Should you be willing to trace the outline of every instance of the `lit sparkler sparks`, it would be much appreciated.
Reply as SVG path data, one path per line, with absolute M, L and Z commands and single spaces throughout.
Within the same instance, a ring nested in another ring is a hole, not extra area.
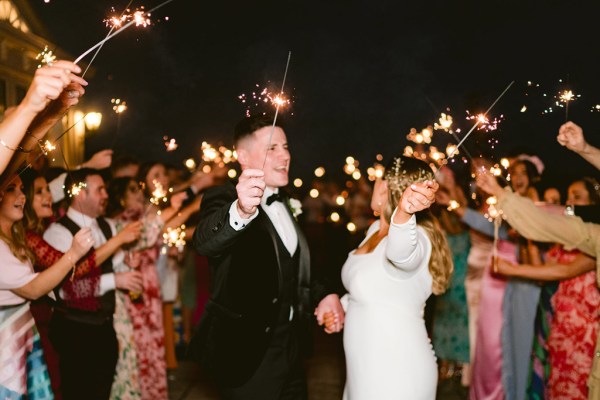
M 442 130 L 446 132 L 451 132 L 451 128 L 453 123 L 453 119 L 451 115 L 443 113 L 441 113 L 441 115 L 438 121 L 440 123 L 434 123 L 434 130 Z
M 69 198 L 70 197 L 74 197 L 80 194 L 81 190 L 85 189 L 87 186 L 85 182 L 77 182 L 79 183 L 74 183 L 68 191 Z
M 505 117 L 501 114 L 499 118 L 495 118 L 491 121 L 485 114 L 481 113 L 474 115 L 473 116 L 468 110 L 466 120 L 474 120 L 478 122 L 477 130 L 483 130 L 487 132 L 497 130 L 499 125 Z
M 110 100 L 113 105 L 114 103 L 113 110 L 116 114 L 120 114 L 127 110 L 127 108 L 126 101 L 124 101 L 118 98 L 114 98 Z
M 44 155 L 47 155 L 52 151 L 56 149 L 56 145 L 47 140 L 44 142 L 43 143 L 40 139 L 39 144 L 39 145 Z
M 154 191 L 152 192 L 152 196 L 149 201 L 153 204 L 158 206 L 162 202 L 166 203 L 168 200 L 167 196 L 168 192 L 164 189 L 161 183 L 156 180 L 152 180 L 155 187 Z
M 181 225 L 180 227 L 173 228 L 167 227 L 167 232 L 163 233 L 163 238 L 164 244 L 170 247 L 177 247 L 179 251 L 182 251 L 186 243 L 185 239 L 186 235 L 185 229 L 186 229 L 185 225 Z
M 173 138 L 169 139 L 168 136 L 164 136 L 163 139 L 165 141 L 164 144 L 166 148 L 166 151 L 169 152 L 176 150 L 178 148 L 178 144 L 176 143 L 176 139 Z
M 118 16 L 113 15 L 104 20 L 107 27 L 111 27 L 111 29 L 118 29 L 123 27 L 123 25 L 129 22 L 133 22 L 137 26 L 146 27 L 151 24 L 150 13 L 145 13 L 144 7 L 139 7 L 141 8 L 132 12 L 128 8 L 122 15 Z M 111 11 L 115 12 L 114 7 Z
M 201 148 L 202 154 L 202 159 L 204 162 L 217 164 L 222 167 L 226 164 L 233 162 L 238 158 L 236 152 L 224 146 L 219 146 L 218 149 L 206 142 L 202 142 Z
M 284 107 L 291 104 L 291 101 L 283 96 L 282 93 L 276 94 L 269 91 L 268 88 L 264 87 L 259 91 L 257 90 L 248 95 L 244 93 L 240 94 L 238 98 L 246 107 L 245 113 L 246 117 L 250 117 L 252 114 L 252 109 L 258 109 L 261 104 L 270 104 L 276 107 Z M 255 88 L 261 88 L 257 83 Z M 261 113 L 265 115 L 266 111 Z
M 56 57 L 53 53 L 53 51 L 49 50 L 47 44 L 42 51 L 36 56 L 36 60 L 40 60 L 40 64 L 38 64 L 37 68 L 40 68 L 45 65 L 51 66 L 56 59 Z

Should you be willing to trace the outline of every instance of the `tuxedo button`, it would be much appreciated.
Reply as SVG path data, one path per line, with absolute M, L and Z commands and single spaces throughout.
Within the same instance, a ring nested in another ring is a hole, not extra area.
M 273 298 L 272 301 L 273 304 L 276 304 L 278 302 L 278 298 Z
M 218 226 L 214 226 L 212 229 L 213 232 L 216 232 L 220 229 L 219 228 Z
M 266 327 L 265 329 L 265 333 L 269 333 L 271 328 L 270 327 Z

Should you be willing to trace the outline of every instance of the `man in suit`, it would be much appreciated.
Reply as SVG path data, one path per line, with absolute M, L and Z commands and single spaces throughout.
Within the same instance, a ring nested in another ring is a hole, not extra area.
M 289 200 L 279 189 L 287 185 L 290 157 L 286 136 L 280 124 L 273 128 L 273 119 L 262 115 L 243 119 L 235 128 L 234 143 L 242 172 L 236 186 L 230 183 L 207 190 L 204 195 L 199 223 L 194 235 L 194 244 L 199 253 L 208 257 L 211 269 L 211 297 L 192 346 L 193 350 L 209 372 L 213 374 L 223 397 L 230 399 L 306 399 L 307 393 L 301 355 L 312 320 L 312 311 L 318 302 L 321 321 L 325 312 L 337 316 L 336 332 L 341 329 L 343 322 L 343 311 L 337 294 L 328 294 L 324 286 L 311 279 L 309 251 L 306 241 L 287 204 Z

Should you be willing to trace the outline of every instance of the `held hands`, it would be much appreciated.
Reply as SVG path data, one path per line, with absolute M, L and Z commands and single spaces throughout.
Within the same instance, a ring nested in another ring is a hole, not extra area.
M 142 275 L 139 271 L 129 271 L 127 272 L 115 273 L 115 284 L 117 289 L 125 290 L 136 293 L 142 292 L 143 288 L 143 284 Z
M 557 137 L 557 140 L 560 144 L 577 153 L 581 153 L 585 151 L 587 144 L 584 137 L 582 128 L 574 123 L 570 121 L 561 126 L 559 129 L 559 133 Z
M 72 84 L 83 86 L 87 86 L 87 82 L 74 74 L 82 72 L 79 66 L 71 62 L 62 60 L 54 62 L 52 65 L 45 66 L 36 70 L 33 80 L 21 105 L 36 115 L 45 109 L 50 101 L 58 99 L 66 88 Z M 74 86 L 66 92 L 66 96 L 73 96 L 73 100 L 81 94 L 80 88 Z
M 81 229 L 74 235 L 72 243 L 70 250 L 75 258 L 72 262 L 75 262 L 84 256 L 90 249 L 94 245 L 94 241 L 91 233 L 91 229 L 86 227 Z
M 135 241 L 140 237 L 143 224 L 142 221 L 137 221 L 131 223 L 127 225 L 119 232 L 117 236 L 121 245 L 127 244 L 131 243 Z
M 262 170 L 252 169 L 245 169 L 240 176 L 236 189 L 238 197 L 237 210 L 241 218 L 247 219 L 255 213 L 261 201 L 265 188 L 264 173 Z
M 345 314 L 338 295 L 336 294 L 331 294 L 323 298 L 315 310 L 314 315 L 315 315 L 320 326 L 325 325 L 324 329 L 327 334 L 340 332 L 344 326 Z

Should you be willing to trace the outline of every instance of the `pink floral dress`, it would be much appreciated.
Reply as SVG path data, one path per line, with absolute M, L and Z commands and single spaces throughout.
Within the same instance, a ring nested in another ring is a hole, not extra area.
M 131 251 L 137 253 L 140 259 L 139 270 L 142 274 L 144 291 L 136 301 L 132 301 L 131 296 L 126 296 L 125 300 L 126 306 L 133 328 L 133 334 L 142 400 L 164 400 L 168 399 L 165 353 L 165 346 L 162 307 L 162 298 L 160 290 L 160 283 L 156 267 L 156 263 L 159 253 L 158 241 L 163 239 L 159 237 L 164 225 L 163 221 L 155 215 L 144 217 L 142 236 L 135 247 Z M 121 226 L 140 218 L 126 211 L 118 219 Z
M 587 381 L 591 370 L 599 323 L 600 295 L 596 282 L 596 271 L 592 271 L 561 282 L 557 291 L 551 300 L 554 310 L 554 316 L 548 341 L 550 356 L 551 369 L 548 387 L 550 400 L 573 400 L 577 399 L 586 400 L 588 396 Z

